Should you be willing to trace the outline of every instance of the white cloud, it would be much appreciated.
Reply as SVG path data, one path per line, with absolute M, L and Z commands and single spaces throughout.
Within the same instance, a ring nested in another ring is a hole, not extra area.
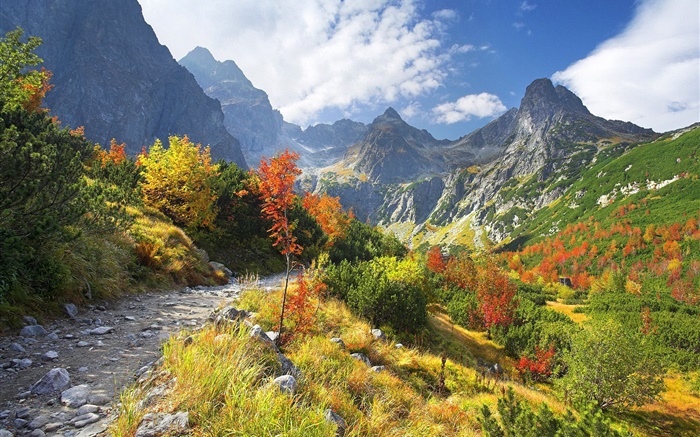
M 661 132 L 687 126 L 700 120 L 700 19 L 700 6 L 696 0 L 646 0 L 639 5 L 635 17 L 622 33 L 604 42 L 589 56 L 554 74 L 553 79 L 569 88 L 578 95 L 593 113 L 608 118 L 629 121 Z
M 415 101 L 411 101 L 407 106 L 403 107 L 400 111 L 401 115 L 406 119 L 411 119 L 419 115 L 423 112 L 422 107 L 420 103 Z
M 436 123 L 441 123 L 450 124 L 462 121 L 468 121 L 475 117 L 481 118 L 497 116 L 504 112 L 506 108 L 497 96 L 489 93 L 481 93 L 464 96 L 454 102 L 447 102 L 436 106 L 432 110 Z
M 523 12 L 528 12 L 532 11 L 537 8 L 537 5 L 532 3 L 530 3 L 527 1 L 523 1 L 520 6 L 520 10 Z
M 440 37 L 445 26 L 456 19 L 456 12 L 449 10 L 438 11 L 428 18 L 421 17 L 417 0 L 308 0 L 285 1 L 264 0 L 140 0 L 145 18 L 155 29 L 161 42 L 167 45 L 177 60 L 197 45 L 208 47 L 218 60 L 233 59 L 255 85 L 267 92 L 274 107 L 279 108 L 288 121 L 303 124 L 313 119 L 319 112 L 329 108 L 341 109 L 369 103 L 375 105 L 393 102 L 400 98 L 415 98 L 443 85 L 450 57 L 468 51 L 472 46 L 441 47 Z

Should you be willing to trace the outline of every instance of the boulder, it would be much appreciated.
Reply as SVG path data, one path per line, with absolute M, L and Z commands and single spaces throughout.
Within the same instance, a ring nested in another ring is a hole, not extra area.
M 378 373 L 383 371 L 385 370 L 385 366 L 381 365 L 376 365 L 378 366 L 372 366 L 371 370 Z
M 337 429 L 336 436 L 340 437 L 344 436 L 345 432 L 347 428 L 347 424 L 343 418 L 332 410 L 328 408 L 324 413 L 324 417 L 327 422 L 333 423 L 337 425 Z
M 28 337 L 43 336 L 49 333 L 40 325 L 29 325 L 21 329 L 20 334 L 23 337 Z
M 367 366 L 371 366 L 371 363 L 368 357 L 362 353 L 354 353 L 350 355 L 352 356 L 351 357 L 366 364 Z
M 136 432 L 135 437 L 158 437 L 164 435 L 177 435 L 186 433 L 189 426 L 189 416 L 187 412 L 179 412 L 175 414 L 157 413 L 149 413 L 144 416 Z
M 76 318 L 78 314 L 78 310 L 77 306 L 71 303 L 68 303 L 64 305 L 65 313 L 66 311 L 67 315 L 72 319 Z
M 344 342 L 341 338 L 335 337 L 333 338 L 331 338 L 330 341 L 337 344 L 341 349 L 347 349 L 347 348 Z
M 283 375 L 274 379 L 273 382 L 280 390 L 282 392 L 289 395 L 294 395 L 297 389 L 297 382 L 295 378 L 291 375 Z
M 67 370 L 63 368 L 54 368 L 47 373 L 38 381 L 30 387 L 31 393 L 39 395 L 48 394 L 54 392 L 61 391 L 70 385 L 70 377 Z
M 372 328 L 371 333 L 375 340 L 385 341 L 387 340 L 386 336 L 381 329 L 373 329 Z
M 88 385 L 81 385 L 75 386 L 63 391 L 61 394 L 61 403 L 71 408 L 78 408 L 86 404 L 91 391 Z

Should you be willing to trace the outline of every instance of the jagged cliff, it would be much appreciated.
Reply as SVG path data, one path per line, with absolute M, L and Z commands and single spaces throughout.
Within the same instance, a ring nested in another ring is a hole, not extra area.
M 23 0 L 19 1 L 3 1 L 0 8 L 0 32 L 4 33 L 19 26 L 28 34 L 41 37 L 44 44 L 36 51 L 44 60 L 44 66 L 53 72 L 52 83 L 56 86 L 46 97 L 45 104 L 64 124 L 73 127 L 84 126 L 87 139 L 107 145 L 112 137 L 127 144 L 127 150 L 134 155 L 142 146 L 152 144 L 156 138 L 166 139 L 171 134 L 188 135 L 193 141 L 211 145 L 213 157 L 226 159 L 246 167 L 238 142 L 224 127 L 224 117 L 219 103 L 204 94 L 192 75 L 175 61 L 166 47 L 160 44 L 151 27 L 145 22 L 137 0 Z

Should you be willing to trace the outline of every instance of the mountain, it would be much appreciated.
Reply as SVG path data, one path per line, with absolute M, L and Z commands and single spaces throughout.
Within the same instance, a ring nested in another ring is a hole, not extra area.
M 626 122 L 608 120 L 592 115 L 578 97 L 563 86 L 555 87 L 549 79 L 538 79 L 529 85 L 518 109 L 512 109 L 484 127 L 454 142 L 438 141 L 424 131 L 409 127 L 392 108 L 374 121 L 364 139 L 350 149 L 343 161 L 320 172 L 315 189 L 339 196 L 344 205 L 354 208 L 359 217 L 389 228 L 406 240 L 419 244 L 426 241 L 442 243 L 481 244 L 485 237 L 496 242 L 505 240 L 514 223 L 522 223 L 534 212 L 555 201 L 577 180 L 583 168 L 593 163 L 598 155 L 611 147 L 623 146 L 651 140 L 659 136 L 652 131 Z M 339 174 L 342 168 L 354 170 L 354 175 Z
M 4 33 L 19 26 L 29 35 L 40 36 L 44 41 L 36 53 L 45 60 L 43 66 L 53 72 L 54 89 L 46 95 L 45 104 L 66 126 L 84 126 L 87 139 L 106 145 L 112 138 L 126 143 L 128 152 L 135 155 L 143 146 L 152 144 L 156 138 L 165 139 L 170 135 L 188 135 L 192 141 L 211 146 L 213 157 L 226 159 L 246 167 L 239 143 L 224 127 L 224 116 L 219 103 L 204 94 L 192 75 L 175 61 L 166 47 L 160 44 L 153 30 L 144 20 L 138 0 L 51 0 L 3 1 L 0 10 L 0 32 Z
M 228 60 L 224 62 L 218 62 L 207 49 L 198 46 L 178 62 L 189 70 L 207 95 L 219 101 L 225 117 L 224 124 L 229 132 L 239 140 L 244 154 L 248 162 L 257 163 L 262 155 L 271 156 L 276 152 L 282 128 L 282 115 L 277 111 L 273 109 L 266 93 L 259 89 L 254 87 L 234 61 Z

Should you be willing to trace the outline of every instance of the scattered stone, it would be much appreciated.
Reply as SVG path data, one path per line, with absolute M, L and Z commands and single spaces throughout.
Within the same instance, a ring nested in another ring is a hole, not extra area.
M 273 382 L 276 386 L 277 385 L 281 392 L 291 395 L 295 394 L 297 387 L 297 382 L 295 378 L 291 375 L 283 375 L 274 379 Z
M 25 407 L 16 411 L 15 415 L 17 418 L 21 418 L 24 419 L 28 418 L 30 413 L 30 409 L 26 407 Z
M 400 349 L 404 347 L 403 344 L 399 343 L 398 342 L 395 346 L 396 349 Z
M 45 435 L 46 435 L 44 431 L 40 429 L 35 429 L 28 435 L 31 437 L 45 437 Z
M 252 328 L 250 332 L 250 337 L 257 337 L 263 341 L 264 342 L 269 344 L 274 345 L 274 343 L 267 335 L 262 329 L 260 325 L 255 324 Z
M 23 340 L 25 344 L 29 345 L 33 345 L 37 344 L 38 341 L 36 339 L 29 337 L 25 337 Z
M 38 381 L 30 387 L 31 393 L 40 395 L 47 394 L 57 391 L 61 391 L 70 384 L 70 377 L 68 371 L 63 368 L 53 368 Z
M 17 398 L 20 399 L 20 400 L 29 398 L 31 395 L 32 394 L 31 391 L 23 391 L 17 395 Z
M 79 372 L 83 373 L 88 371 L 88 367 L 83 367 L 85 366 L 78 368 L 78 372 Z
M 14 436 L 13 433 L 5 429 L 0 429 L 0 437 L 12 437 Z
M 25 324 L 30 326 L 33 325 L 38 325 L 38 321 L 33 317 L 29 316 L 25 316 L 24 315 L 23 320 L 25 323 Z
M 91 330 L 88 332 L 92 335 L 104 335 L 109 333 L 113 331 L 115 327 L 105 326 L 101 326 L 99 327 Z
M 0 412 L 0 420 L 4 420 L 8 418 L 11 413 L 11 411 L 9 410 L 4 410 Z
M 65 310 L 68 315 L 71 319 L 75 319 L 76 318 L 78 314 L 78 310 L 77 306 L 71 303 L 69 303 L 64 305 Z
M 17 429 L 21 429 L 25 427 L 27 425 L 28 421 L 24 419 L 18 418 L 16 418 L 13 422 L 14 427 Z
M 103 406 L 109 404 L 112 400 L 113 399 L 105 394 L 93 394 L 88 397 L 88 403 L 92 405 L 101 406 Z
M 378 366 L 372 366 L 371 370 L 378 373 L 383 371 L 385 370 L 385 366 L 381 365 L 376 365 Z
M 281 365 L 281 371 L 282 375 L 291 375 L 297 378 L 301 378 L 301 371 L 295 366 L 291 360 L 284 355 L 278 351 L 278 359 Z
M 78 409 L 76 413 L 76 416 L 80 416 L 91 413 L 96 413 L 99 411 L 100 407 L 96 405 L 90 404 L 85 404 Z
M 128 321 L 136 321 L 136 318 L 132 316 L 125 316 L 124 319 Z
M 50 417 L 47 415 L 43 415 L 43 414 L 38 416 L 29 423 L 29 428 L 34 429 L 41 428 L 48 424 L 50 421 Z
M 140 336 L 144 338 L 150 338 L 155 336 L 155 334 L 153 332 L 149 331 L 145 331 L 140 333 Z
M 149 413 L 144 416 L 136 432 L 135 437 L 158 437 L 164 435 L 173 435 L 184 434 L 187 430 L 189 426 L 189 416 L 187 412 L 180 412 L 175 414 L 155 413 Z
M 24 369 L 29 368 L 32 364 L 33 363 L 31 359 L 25 358 L 23 359 L 14 359 L 11 361 L 14 366 L 20 369 Z
M 96 422 L 100 420 L 100 415 L 93 413 L 89 413 L 83 415 L 77 416 L 70 421 L 71 425 L 77 428 L 81 428 L 85 426 Z
M 351 357 L 366 364 L 367 366 L 371 366 L 371 363 L 368 357 L 365 355 L 361 353 L 355 353 L 351 354 Z
M 61 422 L 51 422 L 44 427 L 45 432 L 53 432 L 57 430 L 63 426 L 63 423 Z
M 106 311 L 106 307 L 102 305 L 98 305 L 97 307 L 96 305 L 96 309 L 99 311 Z
M 145 330 L 162 330 L 162 327 L 160 325 L 156 324 L 151 324 L 150 326 L 144 329 Z
M 330 341 L 337 344 L 341 349 L 347 349 L 347 348 L 344 342 L 341 338 L 335 337 L 336 338 L 331 338 Z
M 70 408 L 78 408 L 82 406 L 87 403 L 88 398 L 90 394 L 90 389 L 88 385 L 83 384 L 81 385 L 75 386 L 63 391 L 61 394 L 61 403 L 65 405 Z
M 9 348 L 11 350 L 20 353 L 26 353 L 26 351 L 24 347 L 17 343 L 12 343 Z
M 53 332 L 47 335 L 47 339 L 52 340 L 50 341 L 55 341 L 59 340 L 59 337 L 57 333 Z
M 43 336 L 48 334 L 44 327 L 40 325 L 31 325 L 23 327 L 19 334 L 23 337 L 28 337 Z
M 59 355 L 56 351 L 48 351 L 42 355 L 42 359 L 46 361 L 50 361 L 58 359 Z
M 75 345 L 78 347 L 87 347 L 91 345 L 91 343 L 84 341 L 80 341 Z
M 375 340 L 385 341 L 387 340 L 386 336 L 381 329 L 373 329 L 372 328 L 371 333 Z
M 337 429 L 336 436 L 341 437 L 344 435 L 347 428 L 347 424 L 343 418 L 339 415 L 330 409 L 327 409 L 324 414 L 325 420 L 328 422 L 337 424 Z
M 66 334 L 65 336 L 64 334 L 64 339 L 72 339 L 76 337 L 72 334 Z

